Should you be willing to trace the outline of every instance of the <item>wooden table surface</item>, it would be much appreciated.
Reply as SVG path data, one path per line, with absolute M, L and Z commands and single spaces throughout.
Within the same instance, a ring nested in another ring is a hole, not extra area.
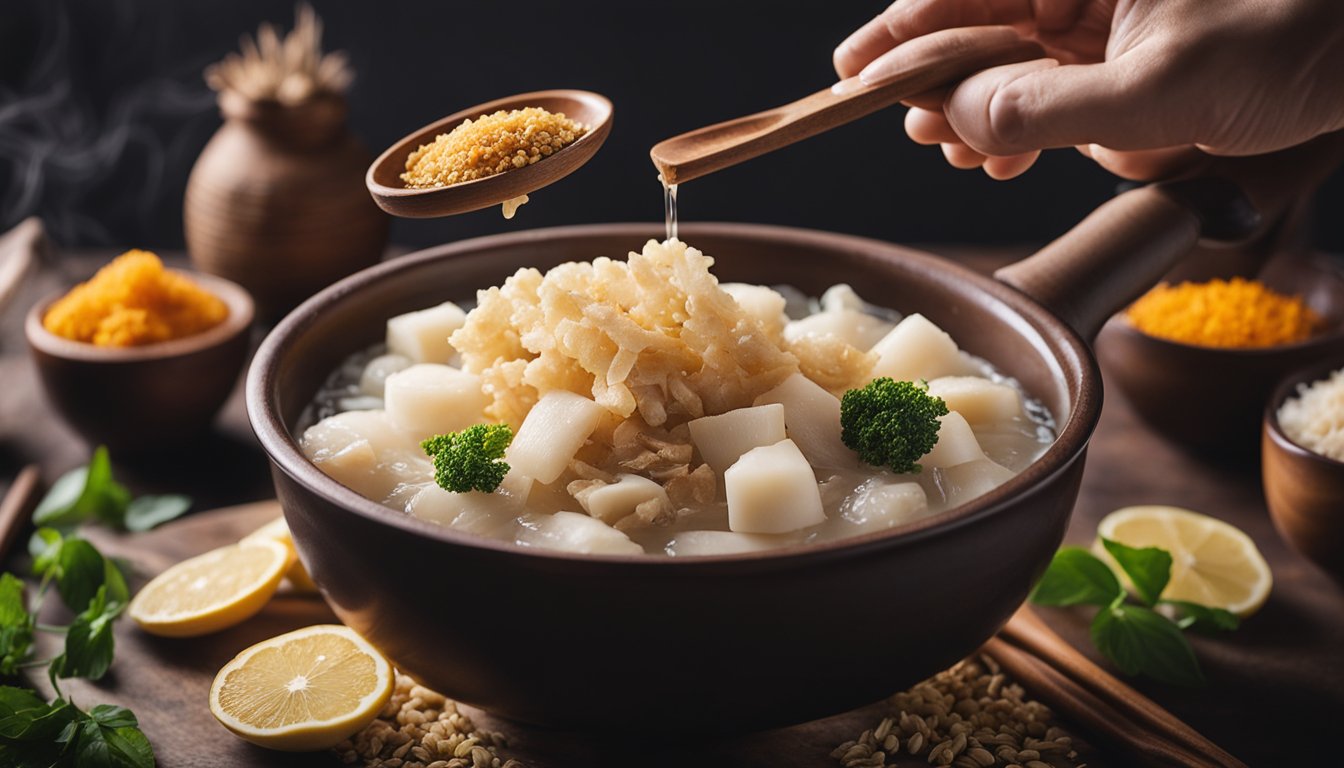
M 1252 766 L 1339 764 L 1328 739 L 1344 710 L 1344 588 L 1284 546 L 1272 528 L 1264 506 L 1257 464 L 1231 466 L 1192 456 L 1162 440 L 1140 423 L 1119 395 L 1108 389 L 1105 409 L 1090 449 L 1087 469 L 1067 540 L 1078 545 L 1091 542 L 1099 518 L 1123 505 L 1150 503 L 1182 505 L 1229 521 L 1250 534 L 1272 567 L 1276 586 L 1266 606 L 1235 633 L 1215 638 L 1191 637 L 1208 679 L 1207 687 L 1193 691 L 1135 679 L 1133 685 Z M 85 277 L 114 253 L 86 252 L 67 255 L 29 279 L 12 307 L 0 312 L 0 494 L 27 462 L 41 465 L 46 483 L 87 459 L 88 447 L 58 419 L 45 402 L 22 340 L 22 314 L 39 298 Z M 266 461 L 248 427 L 240 391 L 235 391 L 211 435 L 196 451 L 141 467 L 117 463 L 116 475 L 136 492 L 187 492 L 195 497 L 197 511 L 269 498 L 272 493 Z M 797 766 L 833 765 L 821 747 L 858 736 L 854 726 L 874 717 L 881 708 L 871 708 L 805 728 L 749 737 L 702 756 L 698 764 Z M 254 765 L 259 758 L 215 760 L 188 750 L 194 739 L 173 737 L 157 745 L 162 766 Z M 1088 611 L 1041 610 L 1050 626 L 1098 662 L 1087 636 Z M 1019 248 L 982 251 L 941 247 L 934 249 L 985 271 L 1025 253 Z M 522 733 L 519 748 L 542 753 L 546 734 Z M 275 765 L 332 764 L 319 757 Z M 323 608 L 297 608 L 296 615 L 321 617 Z M 181 654 L 165 650 L 165 664 L 183 664 Z M 208 743 L 221 734 L 200 733 L 195 735 Z M 115 686 L 134 685 L 114 675 Z M 569 765 L 563 760 L 548 760 L 545 765 Z M 508 724 L 492 723 L 491 727 L 509 731 Z

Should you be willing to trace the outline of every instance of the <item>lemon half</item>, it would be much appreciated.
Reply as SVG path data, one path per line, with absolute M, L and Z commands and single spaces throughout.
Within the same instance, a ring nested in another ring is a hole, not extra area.
M 1162 594 L 1163 599 L 1181 600 L 1224 609 L 1244 618 L 1256 612 L 1266 600 L 1272 587 L 1272 576 L 1268 565 L 1251 538 L 1241 530 L 1221 520 L 1178 507 L 1153 505 L 1122 508 L 1106 516 L 1098 525 L 1098 536 L 1133 547 L 1155 546 L 1168 551 L 1172 557 L 1171 579 Z M 1119 567 L 1097 542 L 1098 555 L 1120 572 Z
M 275 637 L 244 650 L 217 673 L 210 690 L 210 711 L 225 727 L 243 739 L 263 747 L 287 751 L 313 751 L 332 747 L 369 725 L 389 699 L 393 688 L 394 676 L 389 662 L 352 629 L 338 625 L 315 625 Z
M 152 634 L 171 637 L 197 636 L 220 630 L 240 623 L 260 611 L 272 596 L 293 559 L 292 551 L 278 542 L 259 539 L 222 547 L 179 563 L 160 574 L 143 587 L 128 606 L 128 614 L 142 629 Z

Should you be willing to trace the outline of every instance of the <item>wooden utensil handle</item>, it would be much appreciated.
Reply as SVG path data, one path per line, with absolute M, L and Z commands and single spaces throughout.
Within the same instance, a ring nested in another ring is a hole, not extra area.
M 698 129 L 654 145 L 650 155 L 667 183 L 682 183 L 769 152 L 865 116 L 932 89 L 951 85 L 978 71 L 995 66 L 1043 57 L 1043 49 L 1036 43 L 1024 40 L 1010 27 L 968 27 L 941 31 L 909 41 L 895 49 L 899 64 L 897 72 L 880 83 L 862 85 L 856 77 L 781 107 Z
M 1091 341 L 1109 317 L 1132 302 L 1167 273 L 1203 238 L 1226 243 L 1241 243 L 1261 237 L 1285 214 L 1292 202 L 1310 194 L 1344 158 L 1344 131 L 1290 149 L 1256 157 L 1210 159 L 1195 177 L 1162 182 L 1128 191 L 1105 203 L 1069 231 L 1027 259 L 996 271 L 995 277 L 1034 298 L 1067 322 L 1083 339 Z

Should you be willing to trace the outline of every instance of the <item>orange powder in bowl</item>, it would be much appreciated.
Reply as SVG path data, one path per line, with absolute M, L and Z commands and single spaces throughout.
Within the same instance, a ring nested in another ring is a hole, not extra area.
M 73 340 L 111 347 L 138 346 L 171 340 L 200 333 L 223 322 L 228 314 L 228 307 L 222 300 L 183 275 L 166 270 L 158 257 L 152 252 L 131 250 L 113 260 L 88 281 L 78 285 L 52 305 L 43 318 L 43 326 L 53 334 Z
M 1295 343 L 1307 339 L 1320 324 L 1320 319 L 1299 296 L 1290 296 L 1278 293 L 1257 281 L 1234 278 L 1230 280 L 1217 279 L 1203 283 L 1159 284 L 1128 308 L 1125 314 L 1137 329 L 1149 335 L 1192 345 L 1227 348 L 1256 348 Z

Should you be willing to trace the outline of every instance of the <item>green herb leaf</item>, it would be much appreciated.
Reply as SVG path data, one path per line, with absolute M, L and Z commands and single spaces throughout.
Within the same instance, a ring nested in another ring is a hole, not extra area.
M 25 606 L 23 582 L 8 572 L 0 576 L 0 674 L 9 675 L 15 674 L 22 663 L 26 661 L 30 653 L 33 636 L 34 620 Z
M 109 455 L 105 447 L 99 446 L 94 452 L 87 466 L 67 473 L 59 479 L 34 511 L 33 520 L 37 525 L 71 530 L 80 523 L 97 520 L 119 528 L 123 527 L 127 507 L 130 502 L 130 493 L 113 479 Z
M 107 601 L 107 586 L 99 587 L 95 596 L 90 602 L 87 610 L 78 615 L 67 630 L 64 652 L 52 660 L 52 671 L 59 678 L 84 677 L 93 680 L 99 679 L 105 674 L 111 663 L 114 651 L 113 622 L 125 608 L 125 603 Z
M 54 578 L 58 569 L 60 552 L 63 542 L 63 538 L 60 532 L 54 529 L 42 527 L 36 530 L 29 541 L 28 548 L 30 555 L 33 559 L 32 573 L 42 579 Z
M 102 555 L 87 541 L 76 538 L 65 539 L 60 548 L 59 565 L 56 579 L 57 587 L 64 603 L 73 612 L 81 612 L 88 607 L 95 594 L 104 584 L 106 576 L 106 568 Z
M 1210 634 L 1238 629 L 1240 621 L 1236 615 L 1226 610 L 1178 600 L 1161 600 L 1162 604 L 1172 606 L 1178 612 L 1177 626 L 1182 629 L 1190 628 L 1201 633 Z
M 30 690 L 8 686 L 0 686 L 0 739 L 21 739 L 35 719 L 48 712 L 50 706 L 41 700 Z
M 128 604 L 130 597 L 129 590 L 125 579 L 118 565 L 110 558 L 104 558 L 104 584 L 107 589 L 107 599 L 109 603 L 115 603 Z
M 167 495 L 146 495 L 135 498 L 126 509 L 124 522 L 127 530 L 135 532 L 148 531 L 161 524 L 181 516 L 191 507 L 192 500 L 185 495 L 169 494 Z
M 77 736 L 76 764 L 112 768 L 153 768 L 155 762 L 152 749 L 141 731 L 134 715 L 124 708 L 100 705 L 82 719 Z
M 1030 596 L 1032 602 L 1043 605 L 1064 606 L 1082 604 L 1108 606 L 1119 596 L 1123 595 L 1123 589 L 1108 566 L 1085 549 L 1077 547 L 1067 547 L 1059 550 Z
M 1102 544 L 1124 571 L 1134 586 L 1140 598 L 1149 606 L 1156 605 L 1169 580 L 1172 561 L 1171 555 L 1165 550 L 1155 547 L 1134 548 L 1102 537 Z
M 1124 673 L 1130 675 L 1142 674 L 1164 682 L 1182 685 L 1198 685 L 1204 683 L 1204 678 L 1189 642 L 1175 624 L 1148 608 L 1119 602 L 1098 612 L 1091 626 L 1091 637 L 1099 651 L 1109 659 Z

